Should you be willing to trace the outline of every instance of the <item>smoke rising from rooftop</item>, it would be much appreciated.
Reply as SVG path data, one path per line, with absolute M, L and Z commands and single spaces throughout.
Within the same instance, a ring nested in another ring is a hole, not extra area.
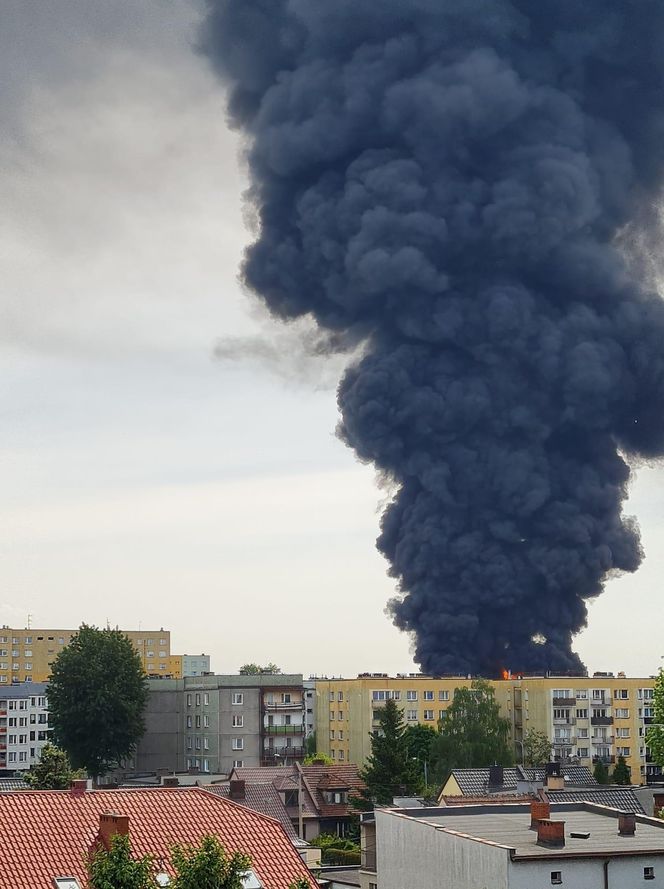
M 246 135 L 251 201 L 259 220 L 258 238 L 247 251 L 243 278 L 279 319 L 312 316 L 341 349 L 363 342 L 362 358 L 347 369 L 339 387 L 340 435 L 358 454 L 396 482 L 398 491 L 383 515 L 378 545 L 400 590 L 390 607 L 396 625 L 414 635 L 416 658 L 424 670 L 493 673 L 504 664 L 522 669 L 579 669 L 571 639 L 586 623 L 586 605 L 612 573 L 636 570 L 642 557 L 636 523 L 621 515 L 633 458 L 660 456 L 664 449 L 664 305 L 647 281 L 648 262 L 625 254 L 624 244 L 650 245 L 657 237 L 664 137 L 664 4 L 657 0 L 333 0 L 208 0 L 209 14 L 202 33 L 202 46 L 228 86 L 230 121 Z

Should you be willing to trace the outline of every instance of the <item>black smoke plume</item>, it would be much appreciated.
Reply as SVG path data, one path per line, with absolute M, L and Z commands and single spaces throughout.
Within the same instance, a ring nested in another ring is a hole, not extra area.
M 202 45 L 229 87 L 230 120 L 245 136 L 252 203 L 260 232 L 245 256 L 244 279 L 280 320 L 310 315 L 341 344 L 365 343 L 362 359 L 347 371 L 339 387 L 340 435 L 358 454 L 397 482 L 398 492 L 384 514 L 378 544 L 401 591 L 390 607 L 396 625 L 414 634 L 417 659 L 425 671 L 494 673 L 499 668 L 575 670 L 582 666 L 570 643 L 586 621 L 586 606 L 612 573 L 636 570 L 642 557 L 637 526 L 621 514 L 634 457 L 656 457 L 664 451 L 664 304 L 648 283 L 648 250 L 656 240 L 664 148 L 664 1 L 654 0 L 210 0 Z

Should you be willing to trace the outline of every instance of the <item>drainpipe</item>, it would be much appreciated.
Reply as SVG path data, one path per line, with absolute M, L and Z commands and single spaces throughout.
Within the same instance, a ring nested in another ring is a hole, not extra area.
M 604 882 L 604 889 L 609 889 L 609 868 L 610 860 L 606 860 L 603 862 Z

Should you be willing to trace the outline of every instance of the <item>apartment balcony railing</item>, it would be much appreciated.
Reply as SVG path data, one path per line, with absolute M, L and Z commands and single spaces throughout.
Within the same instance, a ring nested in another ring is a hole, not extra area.
M 295 761 L 302 760 L 306 754 L 304 747 L 285 747 L 283 748 L 277 748 L 273 750 L 263 750 L 261 758 L 261 765 L 265 766 L 284 765 L 292 764 Z
M 574 745 L 576 744 L 576 736 L 569 736 L 571 737 L 559 738 L 554 738 L 553 743 L 554 747 L 562 747 Z
M 290 702 L 264 702 L 264 709 L 268 711 L 302 710 L 304 702 L 301 700 L 297 700 Z
M 3 735 L 7 733 L 7 728 L 5 727 L 0 727 L 0 735 Z
M 614 739 L 612 735 L 607 735 L 605 736 L 594 736 L 590 739 L 592 744 L 596 746 L 602 746 L 611 745 Z
M 0 718 L 8 716 L 7 715 L 7 710 L 5 709 L 0 709 Z
M 616 759 L 614 755 L 605 756 L 593 756 L 592 759 L 593 763 L 601 762 L 605 764 L 614 764 Z
M 642 722 L 646 725 L 652 725 L 654 721 L 654 717 L 644 717 Z
M 0 743 L 0 751 L 3 751 L 7 749 L 7 745 L 4 743 Z
M 612 716 L 591 716 L 591 725 L 598 726 L 606 726 L 613 725 L 614 720 Z
M 576 725 L 576 718 L 572 717 L 566 718 L 553 718 L 553 725 Z
M 288 725 L 270 725 L 264 726 L 264 733 L 270 735 L 289 735 L 304 734 L 305 730 L 305 726 L 302 724 L 292 724 Z
M 558 707 L 576 707 L 576 697 L 553 697 L 553 706 Z
M 590 701 L 591 706 L 596 707 L 601 707 L 610 706 L 612 702 L 611 698 L 605 697 L 599 698 L 592 698 Z

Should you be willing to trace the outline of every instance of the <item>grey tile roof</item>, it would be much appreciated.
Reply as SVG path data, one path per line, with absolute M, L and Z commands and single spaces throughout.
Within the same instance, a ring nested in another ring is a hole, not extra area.
M 21 790 L 29 790 L 30 788 L 22 778 L 0 778 L 0 792 L 9 792 Z
M 567 786 L 574 785 L 578 785 L 586 787 L 595 785 L 599 786 L 590 769 L 585 766 L 561 766 L 561 772 L 564 777 Z M 533 768 L 525 768 L 519 765 L 519 769 L 527 780 L 534 781 L 544 782 L 545 776 L 545 770 L 543 767 Z
M 460 788 L 463 795 L 473 795 L 480 796 L 486 794 L 489 788 L 489 768 L 476 768 L 472 769 L 453 769 L 452 774 Z M 511 790 L 517 791 L 517 780 L 521 778 L 517 768 L 504 768 L 503 773 L 503 782 L 500 786 L 500 791 Z
M 597 789 L 602 786 L 597 784 L 597 787 L 588 789 L 581 788 L 558 791 L 547 790 L 546 795 L 550 803 L 583 801 L 629 812 L 637 812 L 641 814 L 646 814 L 638 798 L 631 788 L 611 788 Z
M 245 784 L 245 799 L 232 801 L 234 802 L 278 820 L 284 828 L 291 842 L 297 845 L 300 841 L 287 810 L 283 803 L 279 793 L 271 782 Z M 220 784 L 208 785 L 203 789 L 230 800 L 230 782 L 224 782 Z

